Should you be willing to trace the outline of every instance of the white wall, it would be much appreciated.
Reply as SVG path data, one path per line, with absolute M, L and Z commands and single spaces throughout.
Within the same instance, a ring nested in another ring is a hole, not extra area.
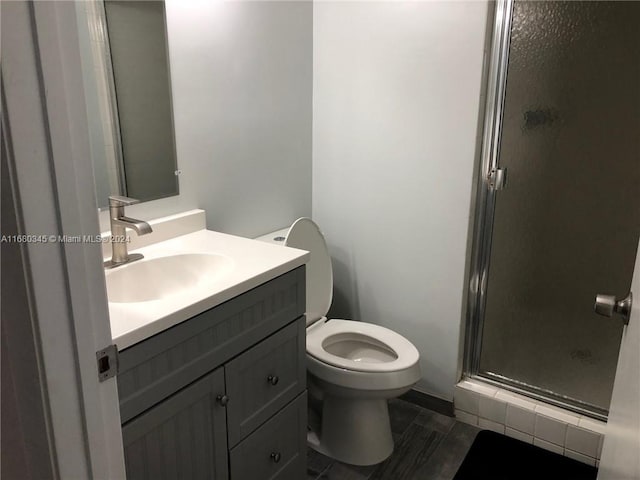
M 303 2 L 224 2 L 205 0 L 168 0 L 167 5 L 170 56 L 181 195 L 128 208 L 131 217 L 151 218 L 197 207 L 206 209 L 208 228 L 252 237 L 284 226 L 311 211 L 311 122 L 313 118 L 313 215 L 326 233 L 334 260 L 335 294 L 333 313 L 389 326 L 412 340 L 422 353 L 423 378 L 417 389 L 451 400 L 458 362 L 466 248 L 476 141 L 487 2 Z
M 423 378 L 415 388 L 451 401 L 459 355 L 465 261 L 474 166 L 487 10 L 487 2 L 314 2 L 313 89 L 313 215 L 325 233 L 334 260 L 335 298 L 332 313 L 387 326 L 409 338 L 420 351 Z
M 293 218 L 311 214 L 312 3 L 308 2 L 227 2 L 214 0 L 166 0 L 169 50 L 178 166 L 181 171 L 179 196 L 128 207 L 128 215 L 143 219 L 166 215 L 192 208 L 206 209 L 208 228 L 238 235 L 254 236 L 288 224 Z M 108 229 L 107 214 L 101 213 L 102 229 Z

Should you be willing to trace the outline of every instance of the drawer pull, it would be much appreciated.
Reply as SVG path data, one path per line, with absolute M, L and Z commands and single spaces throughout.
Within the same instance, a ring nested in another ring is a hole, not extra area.
M 216 399 L 219 404 L 224 407 L 225 406 L 227 405 L 229 401 L 229 397 L 226 395 L 218 395 Z
M 278 452 L 272 452 L 270 455 L 270 457 L 274 463 L 278 463 L 279 462 L 281 458 L 281 454 Z
M 276 386 L 279 381 L 279 377 L 274 375 L 269 375 L 267 378 L 267 380 L 270 384 Z

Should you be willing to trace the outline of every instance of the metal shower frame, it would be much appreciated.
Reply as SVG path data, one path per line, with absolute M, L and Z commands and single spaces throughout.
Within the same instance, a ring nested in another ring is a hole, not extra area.
M 523 382 L 490 372 L 480 372 L 480 359 L 483 327 L 486 305 L 487 288 L 496 197 L 500 192 L 491 186 L 490 173 L 498 169 L 508 65 L 510 41 L 514 0 L 496 0 L 488 72 L 480 165 L 475 203 L 475 215 L 466 311 L 466 331 L 463 370 L 464 377 L 476 379 L 594 418 L 606 421 L 608 412 L 593 405 Z

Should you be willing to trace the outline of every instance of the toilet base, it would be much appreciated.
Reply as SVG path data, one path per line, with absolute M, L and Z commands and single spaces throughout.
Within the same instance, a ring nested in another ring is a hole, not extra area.
M 308 444 L 317 451 L 342 462 L 354 465 L 372 465 L 382 462 L 392 454 L 394 445 L 391 430 L 388 410 L 387 399 L 383 398 L 349 398 L 326 395 L 322 403 L 322 412 L 321 431 L 319 435 L 315 432 L 310 432 L 308 436 Z

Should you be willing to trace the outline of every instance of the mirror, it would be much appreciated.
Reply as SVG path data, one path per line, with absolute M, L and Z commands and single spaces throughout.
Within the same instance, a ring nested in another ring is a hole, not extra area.
M 167 42 L 165 5 L 163 1 L 104 0 L 88 2 L 76 2 L 91 148 L 98 206 L 102 208 L 107 206 L 109 195 L 114 194 L 127 196 L 146 201 L 178 195 L 178 184 L 170 76 Z

